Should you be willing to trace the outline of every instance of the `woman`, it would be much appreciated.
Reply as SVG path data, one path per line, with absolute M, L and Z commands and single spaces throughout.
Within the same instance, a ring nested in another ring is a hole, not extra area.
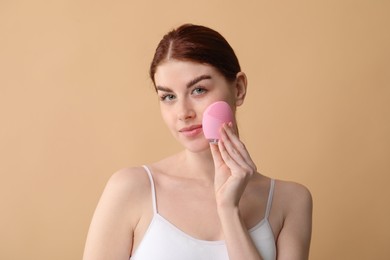
M 233 50 L 228 43 L 218 32 L 206 27 L 186 24 L 166 34 L 157 47 L 150 69 L 150 75 L 160 100 L 161 114 L 168 128 L 184 148 L 182 152 L 146 166 L 123 169 L 114 174 L 110 179 L 102 195 L 91 223 L 84 254 L 84 260 L 111 259 L 167 259 L 171 260 L 206 259 L 220 260 L 225 259 L 264 259 L 307 259 L 310 246 L 312 202 L 310 192 L 300 184 L 271 179 L 257 172 L 256 166 L 238 135 L 236 124 L 229 123 L 220 128 L 221 138 L 217 144 L 212 144 L 204 137 L 202 129 L 202 115 L 207 106 L 216 101 L 226 101 L 234 111 L 244 102 L 247 86 L 246 75 L 241 71 L 239 63 Z

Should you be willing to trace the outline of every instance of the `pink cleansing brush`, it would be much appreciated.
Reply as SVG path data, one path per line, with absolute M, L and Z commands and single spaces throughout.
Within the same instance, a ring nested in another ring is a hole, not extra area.
M 220 138 L 220 134 L 219 131 L 223 123 L 227 123 L 232 122 L 233 124 L 234 120 L 233 113 L 229 104 L 223 101 L 218 101 L 213 103 L 207 107 L 203 114 L 202 124 L 204 135 L 209 141 L 211 143 L 217 143 Z

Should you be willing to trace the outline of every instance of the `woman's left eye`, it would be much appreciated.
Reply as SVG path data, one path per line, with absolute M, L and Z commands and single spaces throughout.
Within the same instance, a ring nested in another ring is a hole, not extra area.
M 198 95 L 205 93 L 207 90 L 203 88 L 198 87 L 200 88 L 195 88 L 192 92 L 193 94 Z

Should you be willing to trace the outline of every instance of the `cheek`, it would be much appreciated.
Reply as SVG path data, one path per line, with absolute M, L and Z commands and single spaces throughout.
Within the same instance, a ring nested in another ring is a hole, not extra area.
M 167 113 L 162 109 L 160 107 L 160 113 L 162 118 L 165 124 L 166 122 L 167 124 L 167 119 L 168 119 L 167 117 Z
M 234 88 L 232 85 L 224 84 L 220 86 L 220 90 L 218 94 L 217 93 L 217 98 L 220 100 L 222 100 L 232 105 L 235 103 L 235 93 Z
M 169 127 L 172 123 L 172 116 L 170 116 L 170 112 L 165 108 L 160 107 L 160 112 L 162 119 L 167 126 Z
M 235 104 L 235 99 L 232 93 L 227 91 L 222 92 L 218 93 L 218 95 L 213 96 L 213 98 L 207 101 L 207 105 L 204 107 L 204 111 L 206 109 L 208 105 L 210 105 L 215 102 L 220 101 L 224 101 L 228 103 L 231 107 L 233 109 L 235 109 L 236 105 Z
M 224 98 L 224 102 L 225 101 L 229 104 L 233 111 L 234 109 L 235 111 L 236 105 L 236 100 L 234 94 L 232 92 L 228 92 Z

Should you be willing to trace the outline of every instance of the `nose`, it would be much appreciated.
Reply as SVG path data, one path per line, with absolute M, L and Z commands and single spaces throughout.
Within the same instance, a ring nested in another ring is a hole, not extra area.
M 195 112 L 191 103 L 187 101 L 181 101 L 183 102 L 178 102 L 178 116 L 179 120 L 184 121 L 195 118 L 196 113 Z

